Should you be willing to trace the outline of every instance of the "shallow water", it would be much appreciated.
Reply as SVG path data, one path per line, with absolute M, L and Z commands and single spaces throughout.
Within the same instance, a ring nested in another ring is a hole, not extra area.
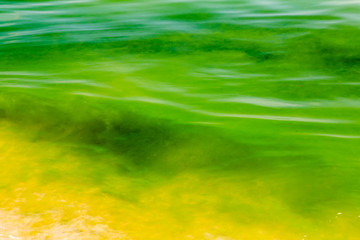
M 160 239 L 275 240 L 320 239 L 333 240 L 360 239 L 360 162 L 360 90 L 360 1 L 348 1 L 202 0 L 129 0 L 125 1 L 104 0 L 24 1 L 0 1 L 0 180 L 0 239 Z

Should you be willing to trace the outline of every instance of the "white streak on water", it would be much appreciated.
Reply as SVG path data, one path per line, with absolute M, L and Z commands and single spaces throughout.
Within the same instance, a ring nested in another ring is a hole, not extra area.
M 345 123 L 349 123 L 353 122 L 349 120 L 335 119 L 312 118 L 300 117 L 279 116 L 269 115 L 263 115 L 243 114 L 229 113 L 213 112 L 204 110 L 200 110 L 192 107 L 192 106 L 165 100 L 149 97 L 142 96 L 136 97 L 115 97 L 84 92 L 74 92 L 71 94 L 102 98 L 117 100 L 122 101 L 131 101 L 151 103 L 158 104 L 175 107 L 181 109 L 191 112 L 209 116 L 224 118 L 235 118 L 252 119 L 267 120 L 282 121 L 297 122 L 320 123 L 332 123 L 336 124 Z
M 360 139 L 360 136 L 352 135 L 347 135 L 331 134 L 316 133 L 312 133 L 308 135 L 319 136 L 327 137 L 338 138 L 354 139 Z
M 81 4 L 93 2 L 93 0 L 70 0 L 68 1 L 58 1 L 40 2 L 36 3 L 34 2 L 19 4 L 16 5 L 16 8 L 24 8 L 24 9 L 36 7 L 40 7 L 57 6 L 73 4 Z M 14 6 L 10 4 L 2 4 L 1 6 L 0 4 L 0 9 L 10 9 L 14 8 Z
M 295 103 L 288 101 L 277 99 L 265 98 L 253 97 L 249 97 L 245 96 L 243 97 L 239 97 L 227 98 L 215 100 L 213 101 L 219 102 L 240 103 L 250 104 L 260 106 L 266 107 L 285 108 L 296 108 L 303 107 L 303 105 L 301 104 Z
M 234 97 L 218 99 L 210 100 L 215 102 L 238 103 L 249 104 L 263 107 L 282 108 L 341 108 L 345 107 L 352 108 L 360 108 L 360 100 L 356 99 L 341 98 L 337 98 L 333 100 L 314 99 L 306 101 L 293 101 L 281 99 L 273 98 L 267 98 L 248 96 L 241 96 L 237 97 Z
M 335 1 L 329 1 L 322 4 L 325 5 L 333 5 L 337 6 L 344 5 L 359 5 L 360 7 L 360 0 L 339 0 Z
M 253 18 L 257 18 L 278 17 L 284 17 L 289 16 L 287 17 L 296 16 L 321 16 L 321 15 L 326 13 L 326 11 L 322 10 L 315 10 L 311 11 L 299 11 L 293 12 L 275 13 L 257 13 L 245 14 L 240 17 L 244 17 L 246 18 L 250 17 Z
M 216 116 L 214 117 L 234 118 L 255 119 L 268 120 L 283 121 L 298 122 L 319 123 L 350 123 L 353 122 L 348 120 L 334 119 L 311 118 L 299 117 L 277 116 L 271 115 L 262 115 L 242 114 L 235 114 L 223 113 L 211 112 L 199 110 L 195 111 L 192 112 L 195 112 L 200 113 L 205 115 Z
M 14 88 L 43 88 L 39 86 L 30 85 L 18 84 L 3 84 L 5 85 L 0 85 L 0 89 L 1 87 Z
M 360 86 L 360 82 L 334 82 L 332 83 L 322 83 L 322 85 L 349 85 L 356 86 Z
M 19 19 L 20 17 L 18 13 L 16 12 L 14 13 L 0 13 L 0 20 L 1 22 L 6 21 L 14 21 Z
M 267 79 L 261 80 L 259 81 L 271 82 L 275 82 L 292 81 L 296 82 L 301 81 L 301 82 L 306 81 L 312 81 L 327 80 L 336 78 L 333 76 L 310 76 L 308 77 L 296 77 L 290 78 L 272 79 Z

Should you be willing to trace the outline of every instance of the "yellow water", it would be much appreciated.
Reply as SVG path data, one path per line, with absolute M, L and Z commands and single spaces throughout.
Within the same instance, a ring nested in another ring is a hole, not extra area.
M 272 194 L 270 179 L 259 178 L 250 182 L 243 182 L 239 179 L 230 179 L 226 176 L 214 176 L 196 171 L 179 174 L 163 181 L 162 179 L 148 179 L 147 183 L 141 182 L 146 176 L 133 177 L 107 174 L 105 184 L 93 184 L 90 177 L 98 171 L 109 170 L 106 161 L 114 157 L 110 154 L 101 154 L 90 156 L 82 150 L 67 143 L 39 140 L 32 130 L 25 130 L 5 121 L 1 121 L 0 148 L 1 153 L 0 170 L 1 177 L 0 228 L 1 239 L 171 239 L 246 239 L 250 240 L 301 239 L 358 239 L 360 231 L 356 226 L 360 220 L 351 216 L 351 212 L 343 213 L 332 212 L 325 217 L 309 218 L 296 214 Z M 112 196 L 102 191 L 108 187 L 116 189 L 125 196 Z M 95 168 L 89 157 L 97 160 Z M 272 187 L 277 188 L 275 183 Z

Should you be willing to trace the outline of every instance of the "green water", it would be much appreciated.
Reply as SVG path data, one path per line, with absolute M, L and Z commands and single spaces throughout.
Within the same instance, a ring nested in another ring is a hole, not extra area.
M 117 0 L 0 1 L 0 237 L 7 239 L 133 239 L 300 240 L 347 240 L 360 238 L 360 17 L 360 1 L 303 0 Z

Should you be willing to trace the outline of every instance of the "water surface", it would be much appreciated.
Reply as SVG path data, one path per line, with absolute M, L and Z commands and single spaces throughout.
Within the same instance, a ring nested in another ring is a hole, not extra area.
M 200 0 L 96 0 L 24 1 L 0 1 L 0 170 L 0 236 L 5 239 L 168 239 L 266 240 L 317 239 L 335 240 L 358 239 L 360 235 L 360 182 L 359 178 L 360 134 L 360 46 L 360 5 L 359 1 Z

